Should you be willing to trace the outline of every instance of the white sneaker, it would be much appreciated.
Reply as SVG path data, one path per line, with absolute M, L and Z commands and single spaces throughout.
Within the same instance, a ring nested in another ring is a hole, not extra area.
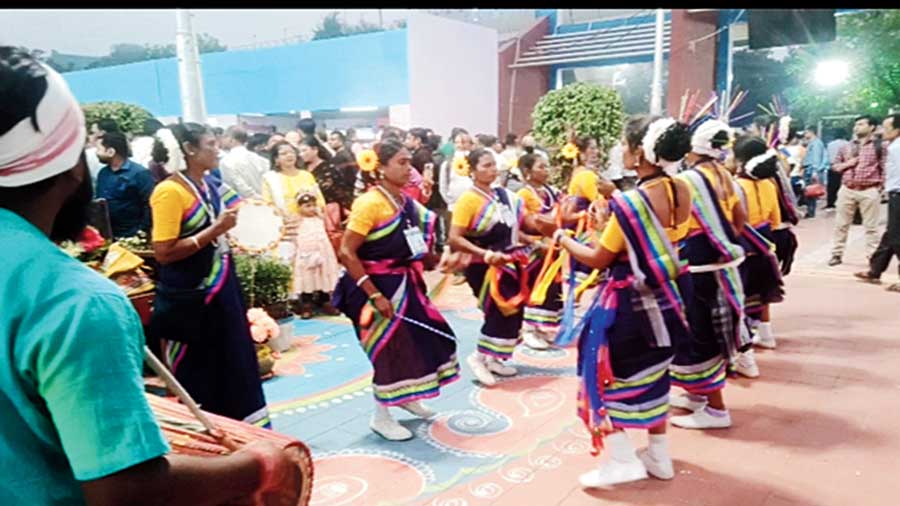
M 547 342 L 539 337 L 538 336 L 536 331 L 530 330 L 523 330 L 522 335 L 523 341 L 525 345 L 534 350 L 544 350 L 550 348 Z
M 749 378 L 757 378 L 760 374 L 759 369 L 755 360 L 755 356 L 752 349 L 740 354 L 734 364 L 734 371 Z
M 513 376 L 517 374 L 518 370 L 514 367 L 501 362 L 495 358 L 491 357 L 486 360 L 486 365 L 489 371 L 495 374 L 502 376 Z
M 753 345 L 758 346 L 762 348 L 769 349 L 776 349 L 776 339 L 772 336 L 763 337 L 761 332 L 757 332 L 754 336 L 752 341 Z
M 656 478 L 663 480 L 671 480 L 675 475 L 672 460 L 668 459 L 665 461 L 660 461 L 653 458 L 650 454 L 648 448 L 642 448 L 637 451 L 637 456 L 645 468 L 648 473 Z
M 671 407 L 682 408 L 691 411 L 696 411 L 704 408 L 707 404 L 707 400 L 700 401 L 694 400 L 687 394 L 683 394 L 676 396 L 670 396 L 669 402 Z
M 487 367 L 481 356 L 477 351 L 467 357 L 467 363 L 475 376 L 481 383 L 487 386 L 493 386 L 496 384 L 496 380 Z
M 731 426 L 731 421 L 730 414 L 726 411 L 724 416 L 714 416 L 708 413 L 706 409 L 701 409 L 689 415 L 671 417 L 670 422 L 675 426 L 687 429 L 704 429 L 727 428 Z
M 437 413 L 419 401 L 413 401 L 411 402 L 399 405 L 398 407 L 422 419 L 432 419 Z
M 376 433 L 388 440 L 393 441 L 405 441 L 413 438 L 413 433 L 409 430 L 391 418 L 376 415 L 372 417 L 370 424 L 370 428 Z
M 613 485 L 636 481 L 648 478 L 647 470 L 642 462 L 638 458 L 624 462 L 611 459 L 609 461 L 598 468 L 583 474 L 579 476 L 579 481 L 582 486 L 586 488 L 606 487 Z

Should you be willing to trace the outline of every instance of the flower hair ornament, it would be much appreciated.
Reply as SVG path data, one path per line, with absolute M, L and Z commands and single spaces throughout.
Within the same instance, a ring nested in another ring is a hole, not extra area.
M 695 130 L 691 138 L 691 146 L 694 153 L 716 157 L 721 156 L 722 148 L 714 148 L 712 144 L 713 138 L 724 130 L 728 134 L 729 143 L 733 141 L 733 130 L 729 125 L 722 121 L 715 119 L 710 119 L 699 124 Z
M 188 167 L 178 142 L 171 130 L 167 128 L 162 128 L 157 131 L 156 138 L 161 142 L 168 152 L 168 160 L 164 166 L 165 170 L 170 174 L 182 171 Z
M 466 157 L 456 157 L 453 161 L 452 166 L 453 170 L 459 175 L 467 178 L 470 174 L 471 168 L 469 163 Z
M 749 159 L 744 166 L 744 172 L 755 179 L 760 179 L 755 175 L 753 173 L 754 169 L 761 164 L 766 162 L 773 157 L 777 156 L 777 152 L 771 148 L 762 154 L 756 156 Z
M 361 171 L 368 172 L 372 172 L 377 169 L 379 164 L 377 155 L 373 149 L 367 149 L 358 153 L 356 160 Z
M 572 142 L 568 142 L 561 148 L 560 154 L 565 158 L 569 160 L 576 160 L 579 154 L 579 150 L 577 146 Z
M 642 140 L 642 146 L 644 157 L 650 164 L 661 167 L 678 162 L 678 160 L 668 160 L 658 159 L 655 150 L 656 145 L 661 136 L 670 128 L 677 123 L 675 119 L 668 117 L 655 120 L 648 127 L 647 132 Z

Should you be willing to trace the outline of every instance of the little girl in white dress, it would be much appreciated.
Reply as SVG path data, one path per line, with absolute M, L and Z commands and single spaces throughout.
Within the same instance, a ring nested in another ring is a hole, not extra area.
M 301 300 L 301 318 L 307 319 L 311 317 L 314 305 L 320 306 L 322 312 L 329 315 L 340 314 L 330 303 L 331 293 L 335 286 L 339 275 L 339 266 L 336 256 L 326 233 L 325 223 L 319 212 L 316 194 L 301 191 L 297 196 L 300 218 L 295 245 L 296 249 L 294 264 L 294 290 Z

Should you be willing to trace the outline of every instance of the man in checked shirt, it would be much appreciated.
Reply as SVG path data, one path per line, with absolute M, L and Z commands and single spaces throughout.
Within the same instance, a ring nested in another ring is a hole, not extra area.
M 841 186 L 837 196 L 835 225 L 833 235 L 832 258 L 827 265 L 832 266 L 841 265 L 849 228 L 855 213 L 858 208 L 862 216 L 866 234 L 866 257 L 870 257 L 877 247 L 879 242 L 878 224 L 881 188 L 884 182 L 884 160 L 886 156 L 885 148 L 873 134 L 879 122 L 871 116 L 865 115 L 855 119 L 853 128 L 855 139 L 839 151 L 832 168 L 836 172 L 841 174 Z

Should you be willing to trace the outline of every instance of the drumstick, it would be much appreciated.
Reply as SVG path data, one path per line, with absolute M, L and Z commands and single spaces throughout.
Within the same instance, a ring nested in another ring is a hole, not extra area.
M 200 422 L 205 428 L 207 433 L 217 439 L 220 443 L 231 451 L 235 451 L 239 449 L 238 445 L 229 439 L 226 434 L 219 430 L 200 409 L 189 394 L 168 369 L 152 352 L 145 344 L 144 349 L 144 357 L 147 363 L 160 377 L 171 391 L 173 391 L 179 399 Z

